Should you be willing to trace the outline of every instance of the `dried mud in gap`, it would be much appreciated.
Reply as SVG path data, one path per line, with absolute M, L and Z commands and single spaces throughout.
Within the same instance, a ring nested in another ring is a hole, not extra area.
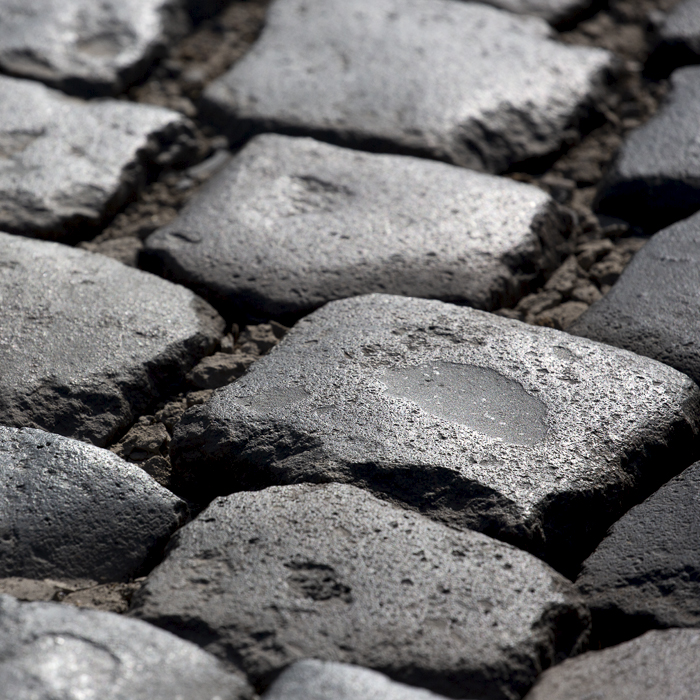
M 573 137 L 566 150 L 548 161 L 518 167 L 506 176 L 541 187 L 576 213 L 568 258 L 554 274 L 512 308 L 496 311 L 502 315 L 535 324 L 565 329 L 591 304 L 607 292 L 645 239 L 622 221 L 596 217 L 591 208 L 598 185 L 627 133 L 647 121 L 655 112 L 667 89 L 667 80 L 646 77 L 645 67 L 654 45 L 654 23 L 679 0 L 612 0 L 603 8 L 557 34 L 563 43 L 603 47 L 617 54 L 620 68 L 599 111 L 589 117 L 584 137 Z M 184 204 L 229 158 L 227 140 L 198 119 L 197 103 L 205 86 L 230 68 L 253 44 L 263 29 L 268 0 L 236 0 L 215 17 L 199 24 L 154 68 L 147 79 L 130 89 L 124 99 L 168 107 L 184 113 L 197 125 L 198 149 L 196 158 L 185 168 L 152 174 L 151 183 L 92 240 L 78 245 L 137 267 L 144 239 L 153 231 L 173 220 Z M 191 372 L 183 385 L 171 387 L 170 392 L 148 415 L 140 416 L 129 431 L 110 447 L 122 457 L 138 464 L 166 487 L 170 481 L 169 445 L 174 425 L 187 407 L 206 401 L 213 389 L 236 380 L 257 358 L 279 342 L 286 329 L 277 323 L 243 327 L 238 319 L 227 319 L 230 325 L 219 349 Z M 51 599 L 123 613 L 139 583 L 97 585 L 93 582 L 29 582 L 5 580 L 2 591 L 33 599 Z M 195 510 L 204 504 L 192 504 Z

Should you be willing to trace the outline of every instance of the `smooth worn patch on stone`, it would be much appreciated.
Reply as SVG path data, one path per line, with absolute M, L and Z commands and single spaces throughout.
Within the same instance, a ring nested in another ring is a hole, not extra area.
M 700 213 L 654 235 L 637 254 L 608 294 L 598 301 L 569 328 L 569 332 L 630 350 L 668 364 L 700 383 Z
M 198 518 L 177 533 L 163 563 L 153 571 L 132 602 L 132 614 L 193 640 L 247 674 L 254 683 L 266 684 L 290 663 L 305 658 L 351 663 L 376 669 L 401 682 L 422 686 L 449 696 L 516 700 L 529 688 L 542 668 L 580 649 L 587 633 L 588 612 L 570 583 L 532 555 L 472 531 L 461 532 L 386 503 L 357 488 L 341 484 L 280 486 L 217 499 Z
M 607 536 L 585 563 L 577 583 L 585 595 L 596 620 L 596 635 L 604 645 L 616 643 L 651 628 L 682 627 L 700 627 L 700 461 L 670 481 L 643 503 L 633 508 L 614 524 Z
M 269 9 L 264 33 L 251 51 L 228 72 L 205 89 L 205 108 L 210 119 L 237 141 L 252 132 L 269 131 L 308 135 L 374 150 L 420 154 L 491 172 L 501 172 L 517 162 L 557 151 L 580 117 L 599 96 L 613 55 L 601 49 L 566 46 L 553 41 L 551 28 L 540 18 L 519 16 L 477 3 L 454 0 L 276 0 Z
M 124 581 L 136 575 L 151 561 L 159 555 L 173 531 L 184 522 L 187 512 L 185 503 L 151 479 L 143 470 L 122 460 L 106 450 L 38 430 L 0 427 L 0 575 L 30 578 L 87 578 L 99 581 Z
M 594 205 L 599 212 L 623 219 L 648 232 L 654 232 L 674 222 L 689 216 L 700 208 L 700 142 L 697 137 L 697 115 L 700 108 L 700 67 L 687 67 L 675 71 L 671 77 L 671 91 L 656 115 L 647 123 L 630 134 L 602 185 Z
M 300 321 L 281 343 L 234 384 L 218 391 L 206 405 L 187 412 L 175 431 L 172 449 L 175 482 L 182 493 L 218 494 L 274 483 L 339 481 L 358 484 L 460 527 L 470 527 L 516 543 L 560 567 L 577 566 L 618 516 L 653 484 L 662 483 L 691 461 L 699 417 L 700 389 L 684 375 L 649 359 L 550 329 L 530 326 L 487 313 L 434 301 L 379 295 L 336 301 Z
M 70 93 L 88 96 L 118 94 L 146 73 L 155 60 L 164 56 L 168 45 L 187 30 L 188 24 L 179 0 L 21 0 L 1 0 L 2 21 L 0 25 L 0 70 L 11 75 L 38 80 Z
M 663 631 L 652 631 L 632 641 L 601 651 L 592 651 L 563 663 L 545 673 L 524 700 L 658 700 L 665 697 L 674 700 L 693 700 L 697 698 L 700 681 L 700 667 L 697 662 L 700 651 L 700 630 L 667 630 Z
M 180 114 L 163 108 L 113 100 L 82 102 L 33 82 L 0 76 L 0 229 L 33 237 L 59 239 L 86 236 L 111 215 L 133 194 L 144 179 L 147 166 L 165 166 L 185 156 L 193 145 L 192 125 Z
M 229 313 L 266 317 L 307 312 L 330 300 L 377 291 L 450 300 L 488 309 L 515 302 L 538 276 L 552 271 L 560 261 L 565 237 L 570 232 L 571 220 L 548 195 L 532 186 L 431 161 L 402 156 L 369 154 L 329 145 L 309 139 L 264 134 L 255 138 L 173 222 L 147 239 L 148 266 L 171 279 L 186 284 Z
M 59 698 L 114 700 L 247 700 L 253 696 L 252 690 L 243 679 L 224 670 L 219 661 L 193 644 L 147 624 L 110 613 L 87 610 L 51 603 L 21 603 L 9 596 L 0 595 L 0 685 L 2 697 L 14 700 L 55 700 Z
M 103 445 L 127 428 L 172 382 L 180 381 L 199 358 L 214 348 L 226 325 L 213 309 L 187 289 L 104 257 L 63 245 L 0 233 L 0 416 L 0 425 L 43 428 L 49 431 Z
M 341 663 L 309 659 L 296 662 L 283 672 L 262 697 L 263 700 L 440 700 L 440 697 L 426 690 L 391 681 L 384 675 L 366 668 Z

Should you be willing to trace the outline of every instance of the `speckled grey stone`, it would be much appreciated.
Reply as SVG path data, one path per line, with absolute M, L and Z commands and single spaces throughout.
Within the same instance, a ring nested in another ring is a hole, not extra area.
M 583 109 L 600 94 L 603 75 L 612 62 L 612 55 L 601 49 L 567 46 L 550 41 L 551 29 L 542 19 L 515 15 L 482 4 L 448 0 L 275 0 L 268 12 L 266 26 L 257 44 L 231 71 L 212 83 L 204 92 L 206 115 L 236 140 L 255 130 L 311 135 L 372 150 L 418 153 L 491 172 L 501 172 L 515 162 L 556 151 Z
M 608 294 L 597 302 L 568 328 L 569 332 L 630 350 L 639 354 L 654 358 L 683 372 L 700 383 L 700 213 L 654 235 L 636 255 Z
M 459 527 L 470 527 L 519 544 L 569 573 L 590 551 L 633 498 L 640 498 L 649 485 L 664 482 L 688 463 L 700 416 L 700 390 L 687 377 L 658 362 L 560 332 L 441 302 L 380 295 L 334 301 L 299 322 L 274 350 L 254 364 L 244 378 L 216 392 L 207 405 L 187 411 L 176 430 L 172 450 L 176 476 L 185 492 L 224 493 L 261 484 L 340 481 L 361 485 Z
M 0 0 L 0 70 L 11 75 L 39 80 L 70 93 L 91 96 L 119 93 L 144 74 L 156 58 L 162 57 L 172 39 L 186 32 L 188 25 L 181 0 L 22 0 Z
M 224 328 L 224 322 L 211 307 L 187 289 L 96 254 L 58 244 L 0 233 L 0 426 L 35 427 L 102 445 L 135 420 L 171 381 L 180 381 L 201 356 L 212 350 Z
M 570 659 L 546 672 L 524 700 L 657 700 L 662 697 L 671 700 L 693 700 L 697 698 L 700 681 L 700 666 L 697 661 L 700 654 L 700 631 L 690 630 L 667 630 L 650 632 L 630 642 L 601 651 L 589 652 L 574 659 Z
M 283 672 L 262 697 L 262 700 L 438 700 L 443 696 L 438 696 L 426 690 L 391 681 L 384 675 L 372 670 L 348 664 L 307 659 L 294 663 Z
M 360 489 L 342 484 L 280 486 L 217 499 L 195 520 L 176 534 L 165 560 L 149 576 L 132 603 L 132 614 L 198 642 L 206 649 L 248 674 L 253 683 L 265 684 L 290 663 L 305 658 L 338 661 L 374 668 L 401 682 L 422 686 L 452 697 L 520 699 L 542 668 L 580 649 L 587 633 L 588 612 L 571 583 L 531 555 L 475 532 L 460 532 L 379 500 Z
M 486 309 L 514 304 L 536 277 L 557 267 L 571 220 L 548 195 L 533 186 L 440 163 L 403 156 L 369 154 L 325 144 L 306 138 L 262 134 L 254 139 L 199 197 L 195 197 L 175 221 L 150 236 L 145 245 L 153 268 L 173 280 L 188 285 L 231 315 L 246 314 L 253 317 L 276 317 L 310 311 L 328 301 L 375 291 L 456 301 Z
M 145 564 L 159 555 L 173 531 L 184 522 L 187 510 L 184 502 L 159 485 L 140 468 L 122 460 L 109 451 L 38 430 L 0 427 L 0 577 L 15 576 L 38 579 L 50 577 L 85 578 L 101 581 L 122 581 L 143 573 Z
M 655 116 L 647 123 L 630 134 L 601 186 L 595 205 L 599 212 L 621 218 L 649 232 L 653 232 L 687 216 L 700 209 L 700 150 L 697 139 L 697 115 L 700 110 L 700 67 L 687 67 L 675 71 L 671 77 L 671 91 Z
M 38 83 L 0 76 L 0 229 L 29 236 L 55 239 L 94 236 L 94 228 L 117 210 L 143 181 L 146 165 L 167 165 L 186 155 L 191 146 L 192 134 L 190 122 L 180 114 L 163 108 L 110 100 L 86 102 L 67 97 Z
M 652 59 L 657 64 L 665 64 L 660 67 L 674 67 L 685 64 L 696 63 L 700 60 L 700 2 L 696 0 L 685 0 L 674 7 L 662 23 L 657 33 L 658 45 Z
M 606 646 L 632 637 L 649 628 L 686 627 L 700 627 L 700 461 L 666 484 L 643 503 L 633 508 L 614 524 L 607 536 L 585 563 L 577 583 L 585 595 L 596 620 L 596 636 Z
M 594 0 L 484 0 L 488 4 L 514 13 L 531 15 L 542 18 L 554 25 L 568 22 L 580 16 L 594 5 Z
M 252 696 L 252 691 L 243 679 L 224 670 L 219 661 L 194 645 L 147 624 L 110 613 L 79 609 L 55 603 L 21 603 L 9 596 L 0 595 L 0 685 L 2 697 L 14 700 L 100 699 L 105 700 L 246 700 Z

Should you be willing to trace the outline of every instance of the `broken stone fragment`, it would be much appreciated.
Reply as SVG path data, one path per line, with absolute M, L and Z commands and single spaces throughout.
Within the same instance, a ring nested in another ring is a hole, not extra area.
M 373 150 L 419 154 L 486 171 L 502 172 L 517 162 L 551 153 L 560 147 L 583 112 L 600 97 L 606 72 L 613 63 L 613 55 L 603 50 L 562 45 L 553 40 L 551 27 L 538 18 L 516 15 L 481 4 L 451 0 L 277 0 L 270 6 L 264 31 L 257 43 L 229 72 L 206 87 L 203 107 L 207 116 L 237 141 L 260 131 L 306 135 Z
M 171 386 L 180 381 L 196 362 L 216 346 L 225 324 L 211 307 L 188 290 L 144 272 L 123 265 L 109 258 L 59 244 L 0 233 L 0 328 L 4 329 L 0 337 L 0 425 L 37 427 L 104 446 L 142 414 Z
M 146 473 L 105 450 L 39 430 L 0 427 L 0 577 L 49 578 L 86 578 L 98 581 L 126 581 L 138 573 L 158 556 L 172 533 L 186 519 L 187 509 L 184 502 L 154 482 Z
M 131 614 L 199 642 L 207 650 L 248 675 L 255 684 L 266 685 L 291 662 L 306 658 L 339 661 L 381 670 L 395 680 L 425 687 L 448 696 L 515 700 L 521 697 L 544 667 L 582 649 L 588 628 L 588 614 L 572 584 L 539 560 L 522 551 L 472 531 L 460 532 L 389 504 L 349 485 L 328 484 L 276 487 L 217 499 L 195 520 L 177 533 L 163 563 L 156 568 L 133 599 Z
M 0 76 L 0 229 L 33 237 L 74 240 L 87 237 L 135 193 L 145 180 L 147 168 L 166 166 L 190 157 L 195 145 L 191 123 L 180 114 L 163 108 L 114 100 L 84 102 L 64 95 L 37 83 Z
M 172 451 L 176 489 L 191 498 L 275 484 L 336 481 L 356 484 L 457 527 L 475 529 L 518 544 L 570 574 L 629 505 L 674 475 L 695 455 L 694 438 L 700 424 L 700 389 L 684 375 L 659 362 L 548 328 L 531 326 L 479 311 L 434 301 L 384 295 L 371 295 L 331 303 L 298 322 L 274 351 L 258 360 L 240 380 L 216 392 L 207 404 L 187 411 L 175 430 Z
M 189 700 L 250 700 L 254 693 L 241 677 L 225 671 L 219 661 L 196 646 L 150 625 L 118 615 L 51 603 L 22 603 L 7 595 L 0 595 L 0 686 L 3 696 L 15 700 L 52 700 L 56 698 L 99 698 L 103 700 L 171 700 L 178 698 Z
M 175 221 L 151 235 L 145 244 L 149 268 L 192 288 L 230 316 L 245 315 L 254 318 L 299 316 L 331 300 L 376 291 L 452 300 L 485 309 L 516 302 L 529 285 L 558 266 L 572 220 L 546 193 L 532 186 L 423 159 L 358 152 L 312 140 L 267 134 L 255 137 L 201 193 L 193 198 Z M 265 343 L 251 337 L 261 353 L 277 341 L 270 327 Z M 244 330 L 238 342 L 249 341 Z

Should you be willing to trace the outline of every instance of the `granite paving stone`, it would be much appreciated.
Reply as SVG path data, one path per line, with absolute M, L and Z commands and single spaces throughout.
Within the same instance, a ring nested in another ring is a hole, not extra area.
M 224 670 L 219 661 L 193 644 L 145 623 L 110 613 L 79 609 L 54 603 L 21 603 L 8 595 L 0 595 L 0 687 L 3 698 L 15 700 L 99 699 L 104 700 L 249 700 L 253 695 L 252 690 L 243 679 Z
M 517 15 L 484 5 L 453 0 L 276 0 L 270 7 L 263 35 L 249 53 L 204 91 L 204 114 L 236 141 L 257 130 L 309 135 L 368 149 L 420 154 L 489 172 L 501 172 L 516 162 L 557 151 L 584 111 L 600 97 L 606 73 L 613 63 L 612 55 L 601 49 L 567 46 L 551 40 L 552 29 L 540 18 Z
M 187 289 L 105 257 L 56 243 L 0 233 L 0 367 L 0 425 L 40 428 L 103 446 L 127 428 L 167 388 L 181 379 L 203 355 L 212 350 L 224 330 L 224 322 L 209 305 Z
M 700 682 L 700 667 L 697 662 L 700 651 L 700 630 L 675 630 L 652 631 L 632 641 L 601 651 L 591 651 L 547 671 L 524 700 L 627 700 L 657 700 L 661 697 L 677 700 L 694 700 L 697 696 L 697 689 Z
M 124 581 L 138 574 L 161 553 L 170 536 L 185 521 L 187 510 L 184 502 L 159 485 L 141 469 L 122 460 L 107 450 L 39 430 L 0 427 L 0 576 L 34 578 L 86 578 L 98 581 Z
M 306 658 L 344 662 L 373 668 L 400 682 L 421 686 L 450 697 L 515 700 L 523 695 L 542 668 L 581 649 L 588 631 L 588 612 L 572 584 L 532 555 L 473 531 L 460 532 L 380 500 L 358 488 L 342 484 L 299 484 L 217 498 L 199 517 L 176 534 L 163 563 L 152 572 L 132 602 L 131 614 L 193 640 L 248 675 L 253 683 L 264 686 L 292 662 Z
M 671 76 L 671 89 L 664 103 L 652 119 L 629 135 L 601 186 L 596 199 L 595 207 L 599 212 L 623 219 L 644 230 L 652 233 L 674 222 L 689 216 L 700 208 L 700 150 L 697 139 L 697 114 L 700 109 L 700 66 L 677 69 Z
M 636 255 L 607 295 L 598 301 L 569 328 L 569 332 L 630 350 L 666 363 L 700 383 L 700 214 L 696 214 L 654 235 Z
M 47 0 L 1 0 L 0 9 L 3 20 L 0 26 L 0 70 L 11 75 L 38 80 L 70 93 L 89 96 L 117 94 L 144 75 L 155 60 L 165 55 L 168 45 L 187 30 L 188 22 L 180 0 Z
M 586 561 L 577 583 L 585 595 L 596 621 L 596 636 L 606 645 L 618 642 L 652 628 L 685 627 L 700 627 L 700 461 L 670 481 L 643 503 L 633 508 L 614 524 L 604 540 Z
M 162 167 L 187 157 L 193 146 L 192 125 L 183 115 L 163 108 L 113 100 L 81 101 L 31 81 L 0 76 L 0 229 L 33 237 L 57 239 L 87 237 L 126 201 L 144 181 L 147 166 Z
M 391 681 L 384 675 L 372 670 L 348 664 L 310 659 L 296 662 L 286 669 L 263 695 L 261 700 L 340 700 L 438 700 L 442 697 L 426 690 Z
M 570 22 L 580 16 L 594 5 L 594 0 L 487 0 L 485 3 L 514 13 L 532 15 L 543 18 L 554 25 Z
M 147 266 L 173 280 L 188 285 L 230 315 L 245 314 L 254 317 L 281 317 L 307 312 L 330 300 L 372 292 L 384 292 L 457 301 L 485 309 L 515 303 L 532 282 L 559 265 L 572 220 L 549 195 L 532 186 L 454 166 L 406 156 L 369 154 L 326 144 L 314 140 L 269 134 L 255 137 L 205 191 L 191 201 L 176 220 L 146 239 Z
M 650 488 L 670 478 L 692 461 L 700 407 L 700 389 L 686 376 L 658 362 L 549 328 L 532 326 L 476 310 L 435 301 L 385 295 L 372 295 L 332 302 L 299 322 L 282 341 L 235 383 L 217 391 L 207 404 L 188 411 L 175 429 L 171 450 L 177 492 L 210 495 L 275 483 L 338 481 L 357 484 L 458 527 L 470 527 L 518 544 L 570 574 L 598 542 L 611 523 Z

